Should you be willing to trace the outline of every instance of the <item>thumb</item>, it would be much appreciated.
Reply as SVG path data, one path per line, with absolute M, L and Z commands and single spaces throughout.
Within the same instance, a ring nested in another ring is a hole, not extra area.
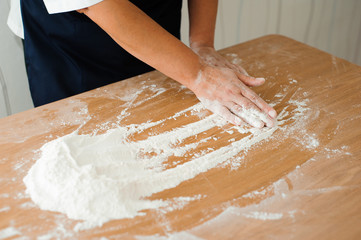
M 257 78 L 238 72 L 236 74 L 239 79 L 245 84 L 252 87 L 255 86 L 259 86 L 265 83 L 265 79 L 263 78 Z

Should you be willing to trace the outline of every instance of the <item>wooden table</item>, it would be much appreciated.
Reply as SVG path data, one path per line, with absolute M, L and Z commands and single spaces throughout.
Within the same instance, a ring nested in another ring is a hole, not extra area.
M 78 221 L 68 219 L 63 214 L 39 210 L 25 193 L 25 187 L 22 180 L 30 168 L 40 156 L 39 148 L 45 143 L 79 129 L 81 134 L 95 133 L 102 134 L 118 125 L 137 124 L 148 121 L 153 122 L 167 118 L 166 122 L 148 130 L 148 134 L 163 132 L 201 120 L 201 117 L 187 113 L 171 118 L 176 113 L 199 102 L 191 92 L 158 72 L 152 72 L 5 118 L 0 119 L 0 238 L 16 239 L 23 236 L 31 239 L 35 237 L 69 239 L 155 239 L 233 239 L 361 239 L 361 67 L 285 37 L 277 35 L 270 35 L 219 51 L 236 64 L 241 64 L 253 75 L 267 77 L 267 84 L 253 89 L 268 102 L 274 103 L 277 112 L 288 111 L 288 116 L 282 128 L 276 130 L 270 139 L 261 141 L 228 162 L 201 174 L 171 189 L 152 195 L 150 199 L 167 199 L 184 196 L 202 196 L 177 209 L 167 212 L 147 210 L 145 216 L 111 221 L 98 228 L 77 232 L 72 229 Z M 205 149 L 214 149 L 229 144 L 231 138 L 238 140 L 243 138 L 230 124 L 210 129 L 203 134 L 217 139 L 199 147 Z M 297 103 L 302 105 L 306 111 L 297 116 L 295 111 Z M 130 114 L 116 118 L 126 111 Z M 205 116 L 211 114 L 204 109 Z

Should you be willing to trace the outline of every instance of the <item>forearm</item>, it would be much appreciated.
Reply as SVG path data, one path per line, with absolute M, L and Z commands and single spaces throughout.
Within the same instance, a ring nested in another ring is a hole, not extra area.
M 190 83 L 195 80 L 201 67 L 201 64 L 198 56 L 180 41 L 165 30 L 148 16 L 129 1 L 125 0 L 105 0 L 86 9 L 80 11 L 85 14 L 97 24 L 113 38 L 117 43 L 131 54 L 141 60 L 170 77 L 189 87 Z
M 214 37 L 216 21 L 218 2 L 218 0 L 188 0 L 189 17 L 190 27 L 189 33 L 190 39 L 190 44 L 191 48 L 201 47 L 214 47 Z
M 190 34 L 191 46 L 194 52 L 160 26 L 128 0 L 105 0 L 88 8 L 80 10 L 97 24 L 114 39 L 117 43 L 131 54 L 163 73 L 191 89 L 196 95 L 209 109 L 235 124 L 239 125 L 243 120 L 256 127 L 269 126 L 273 126 L 273 121 L 270 117 L 275 117 L 276 112 L 244 84 L 255 85 L 260 82 L 254 83 L 254 79 L 241 73 L 236 69 L 229 68 L 227 64 L 221 65 L 205 61 L 197 49 L 210 49 L 213 55 L 217 52 L 213 48 L 215 21 L 217 9 L 217 0 L 189 0 L 190 6 Z

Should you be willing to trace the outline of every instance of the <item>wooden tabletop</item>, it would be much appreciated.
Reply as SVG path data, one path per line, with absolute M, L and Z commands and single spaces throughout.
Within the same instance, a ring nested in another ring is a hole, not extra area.
M 158 121 L 163 122 L 146 130 L 140 138 L 173 130 L 181 126 L 186 128 L 210 115 L 206 109 L 194 114 L 190 108 L 198 103 L 196 97 L 187 89 L 156 71 L 136 77 L 5 118 L 0 119 L 0 239 L 99 239 L 331 239 L 361 239 L 361 67 L 283 36 L 269 35 L 219 51 L 229 60 L 244 67 L 253 76 L 266 77 L 267 81 L 262 87 L 253 88 L 281 114 L 279 120 L 282 124 L 269 137 L 256 142 L 251 146 L 230 157 L 224 156 L 217 166 L 190 179 L 173 188 L 154 194 L 149 198 L 167 200 L 188 197 L 192 200 L 170 210 L 146 210 L 144 215 L 129 219 L 112 220 L 101 227 L 77 232 L 73 228 L 79 221 L 68 219 L 64 214 L 39 210 L 25 192 L 25 186 L 22 180 L 30 168 L 40 156 L 40 147 L 47 142 L 70 133 L 78 129 L 81 134 L 101 134 L 118 126 Z M 197 141 L 209 137 L 213 139 L 192 150 L 202 155 L 241 140 L 246 137 L 230 124 L 223 124 L 206 130 L 188 141 Z M 192 159 L 180 156 L 175 164 L 181 164 Z

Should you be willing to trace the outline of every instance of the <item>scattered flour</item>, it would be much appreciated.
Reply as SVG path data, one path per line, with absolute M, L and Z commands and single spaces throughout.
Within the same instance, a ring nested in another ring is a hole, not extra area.
M 41 240 L 60 239 L 76 239 L 74 238 L 74 234 L 72 231 L 68 231 L 68 227 L 66 223 L 65 222 L 65 217 L 59 216 L 57 216 L 55 220 L 56 225 L 48 232 L 45 234 L 44 234 L 37 236 L 37 240 Z
M 204 196 L 200 195 L 196 195 L 192 197 L 179 197 L 173 198 L 170 204 L 169 204 L 165 207 L 160 209 L 161 212 L 170 212 L 176 210 L 183 209 L 185 205 L 190 204 L 188 203 L 197 200 L 199 200 Z
M 201 142 L 182 144 L 187 138 L 198 134 L 217 126 L 223 126 L 227 123 L 213 114 L 201 120 L 159 135 L 151 136 L 144 140 L 132 142 L 127 140 L 131 134 L 140 132 L 154 125 L 154 123 L 148 123 L 137 125 L 120 126 L 115 129 L 109 130 L 106 134 L 94 136 L 88 135 L 80 135 L 76 132 L 49 142 L 41 148 L 41 157 L 33 166 L 24 179 L 27 190 L 33 200 L 41 209 L 61 212 L 66 214 L 69 218 L 84 220 L 94 227 L 112 219 L 129 218 L 143 214 L 142 210 L 168 206 L 168 201 L 156 200 L 150 201 L 145 198 L 153 194 L 175 187 L 184 181 L 193 178 L 199 174 L 217 166 L 242 151 L 270 136 L 278 128 L 272 128 L 260 130 L 242 130 L 243 132 L 254 131 L 250 135 L 229 145 L 194 157 L 189 161 L 172 168 L 166 169 L 164 163 L 170 156 L 182 156 L 197 147 Z M 201 109 L 198 104 L 192 109 Z
M 249 218 L 261 220 L 278 220 L 282 218 L 283 216 L 283 214 L 281 213 L 276 213 L 260 212 L 254 211 L 256 212 L 244 213 L 243 216 L 246 216 L 244 217 Z
M 153 122 L 118 126 L 101 135 L 79 135 L 77 131 L 46 143 L 41 149 L 41 156 L 32 167 L 24 179 L 27 191 L 31 198 L 41 209 L 55 211 L 66 214 L 70 219 L 85 220 L 73 230 L 78 230 L 101 225 L 105 222 L 114 219 L 131 218 L 145 214 L 144 210 L 151 209 L 170 211 L 182 208 L 189 202 L 202 198 L 202 196 L 182 197 L 166 200 L 148 200 L 151 195 L 177 186 L 181 183 L 215 167 L 228 164 L 230 159 L 237 159 L 241 161 L 240 153 L 244 153 L 257 144 L 270 138 L 275 131 L 297 126 L 304 123 L 305 118 L 304 114 L 307 109 L 305 101 L 288 101 L 293 106 L 291 110 L 286 107 L 279 115 L 275 127 L 271 128 L 256 129 L 245 126 L 228 128 L 227 133 L 242 133 L 246 136 L 237 140 L 233 138 L 226 147 L 210 148 L 200 153 L 192 152 L 203 142 L 218 139 L 212 136 L 195 142 L 186 140 L 216 127 L 224 128 L 227 122 L 215 115 L 203 115 L 204 107 L 199 103 L 168 118 Z M 202 116 L 199 121 L 156 135 L 152 135 L 144 140 L 130 141 L 131 136 L 157 125 L 162 124 L 168 119 L 174 119 L 182 115 L 187 113 Z M 171 156 L 188 156 L 186 162 L 179 163 L 175 166 L 169 168 L 167 162 Z M 310 143 L 305 142 L 305 148 L 318 146 L 317 139 L 313 138 Z M 119 123 L 127 113 L 123 112 L 118 118 Z M 274 218 L 278 216 L 269 215 L 261 217 Z M 289 120 L 291 125 L 285 125 Z
M 260 191 L 256 190 L 255 190 L 244 195 L 241 197 L 248 198 L 253 198 L 257 196 L 262 196 L 266 194 L 267 190 L 268 189 L 264 189 Z
M 7 193 L 2 193 L 4 194 L 0 194 L 0 198 L 8 198 L 11 196 Z
M 21 208 L 26 209 L 33 208 L 37 206 L 31 201 L 28 202 L 25 202 L 20 205 Z
M 242 59 L 240 58 L 238 54 L 234 53 L 227 53 L 226 55 L 227 57 L 233 64 L 238 65 L 242 64 Z
M 15 228 L 13 227 L 7 227 L 9 228 L 1 229 L 0 232 L 0 239 L 8 239 L 8 238 L 16 236 L 21 234 L 22 233 Z
M 161 236 L 157 235 L 151 236 L 136 236 L 136 239 L 139 240 L 186 240 L 184 239 L 191 240 L 203 240 L 203 238 L 198 237 L 190 233 L 184 232 L 177 232 L 179 233 L 169 234 L 166 236 Z
M 0 212 L 6 212 L 10 210 L 11 208 L 8 206 L 2 208 L 1 207 Z
M 289 82 L 290 84 L 294 84 L 298 83 L 298 81 L 294 79 L 290 78 L 289 77 Z

